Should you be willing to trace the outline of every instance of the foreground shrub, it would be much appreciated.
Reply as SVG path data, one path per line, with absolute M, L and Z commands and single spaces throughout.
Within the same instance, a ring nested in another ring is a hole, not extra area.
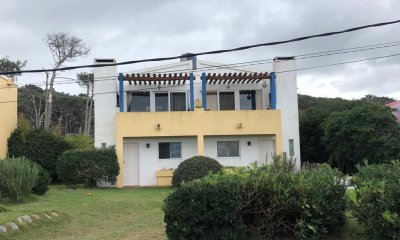
M 51 181 L 51 177 L 50 176 L 44 168 L 39 165 L 38 166 L 38 178 L 37 183 L 32 190 L 32 194 L 33 193 L 37 195 L 43 195 L 49 190 L 48 185 L 49 185 Z
M 400 206 L 399 202 L 400 196 L 400 161 L 396 161 L 390 164 L 370 165 L 358 167 L 358 173 L 353 177 L 352 181 L 355 186 L 355 193 L 349 201 L 350 209 L 352 213 L 365 228 L 368 239 L 400 239 Z
M 34 163 L 23 157 L 19 158 L 0 160 L 0 191 L 3 197 L 9 197 L 13 201 L 21 201 L 23 197 L 24 197 L 31 193 L 32 188 L 36 185 L 39 171 L 38 166 Z
M 116 183 L 116 178 L 119 173 L 119 166 L 115 150 L 111 148 L 105 149 L 81 150 L 78 149 L 70 150 L 63 153 L 59 158 L 57 164 L 57 168 L 60 179 L 67 185 L 85 184 L 86 187 L 95 187 L 98 180 L 102 180 L 114 184 Z
M 21 136 L 22 132 L 17 128 L 8 140 L 9 155 L 15 157 L 19 157 L 24 156 L 40 165 L 49 173 L 53 180 L 57 181 L 57 172 L 56 167 L 57 159 L 62 153 L 71 147 L 60 137 L 55 136 L 53 133 L 40 130 L 34 130 L 27 133 L 26 132 L 26 136 Z
M 179 239 L 240 239 L 244 232 L 244 226 L 240 217 L 240 181 L 238 177 L 233 175 L 228 176 L 220 175 L 215 175 L 201 180 L 195 180 L 184 184 L 165 199 L 164 209 L 165 215 L 166 231 L 168 238 L 172 240 Z
M 298 173 L 292 172 L 292 168 L 279 168 L 269 165 L 261 167 L 253 166 L 246 169 L 241 168 L 236 171 L 231 171 L 225 175 L 221 174 L 210 176 L 184 184 L 167 198 L 164 209 L 167 234 L 170 239 L 190 239 L 188 233 L 193 234 L 198 231 L 211 228 L 208 224 L 225 223 L 220 229 L 230 229 L 231 234 L 228 239 L 272 239 L 279 236 L 288 237 L 296 237 L 302 239 L 318 239 L 330 232 L 336 227 L 344 224 L 344 213 L 346 204 L 344 195 L 346 188 L 338 171 L 332 170 L 327 164 L 311 169 L 305 169 Z M 199 239 L 214 239 L 212 233 L 206 231 L 205 235 L 199 235 Z M 237 229 L 225 224 L 235 221 Z M 209 203 L 206 199 L 211 199 Z
M 178 165 L 178 168 L 174 171 L 172 179 L 172 186 L 177 187 L 183 182 L 188 182 L 197 179 L 201 178 L 207 175 L 209 172 L 216 173 L 222 170 L 223 166 L 216 160 L 208 157 L 200 156 L 195 156 L 185 160 Z

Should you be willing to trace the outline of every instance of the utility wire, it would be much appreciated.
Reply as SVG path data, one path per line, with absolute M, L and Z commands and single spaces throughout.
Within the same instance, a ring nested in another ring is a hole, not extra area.
M 371 50 L 384 48 L 398 46 L 400 45 L 400 41 L 391 42 L 369 45 L 362 46 L 343 49 L 339 49 L 319 52 L 309 53 L 297 55 L 295 56 L 296 60 L 308 59 L 311 58 L 327 56 L 357 52 Z M 175 72 L 175 73 L 191 71 L 197 73 L 207 69 L 211 70 L 215 70 L 225 68 L 233 67 L 250 66 L 259 65 L 267 63 L 271 63 L 271 59 L 266 59 L 262 60 L 259 60 L 243 62 L 229 64 L 225 64 L 217 66 L 211 66 L 207 67 L 199 68 L 195 70 L 191 69 L 176 70 L 176 71 L 173 70 L 161 72 L 151 72 L 154 73 L 164 73 Z M 77 83 L 79 80 L 75 78 L 63 77 L 55 77 L 61 79 L 67 79 L 64 81 L 55 81 L 54 85 L 69 84 Z M 96 77 L 93 81 L 114 81 L 117 76 L 112 76 Z M 43 86 L 46 84 L 44 83 L 27 83 L 23 85 L 19 85 L 20 87 L 28 85 Z M 9 87 L 0 87 L 0 89 L 7 88 L 14 88 L 17 86 L 13 86 Z M 195 74 L 196 77 L 200 77 L 200 75 Z M 141 73 L 146 73 L 145 71 Z
M 308 39 L 317 38 L 336 35 L 360 30 L 368 28 L 379 27 L 387 25 L 395 24 L 400 22 L 400 20 L 396 20 L 394 21 L 384 22 L 361 26 L 338 31 L 329 32 L 312 35 L 304 36 L 288 40 L 277 41 L 244 46 L 235 48 L 218 50 L 209 51 L 190 54 L 185 55 L 185 57 L 191 57 L 196 56 L 217 54 L 231 52 L 240 51 L 255 48 L 269 46 L 278 45 L 293 42 L 303 41 Z M 121 62 L 117 63 L 99 64 L 82 65 L 66 67 L 49 69 L 24 70 L 16 71 L 0 72 L 1 75 L 5 75 L 27 73 L 35 73 L 55 71 L 61 71 L 77 69 L 82 68 L 92 68 L 110 66 L 125 65 L 146 62 L 154 62 L 178 59 L 182 57 L 181 55 L 177 56 L 145 59 L 129 61 Z

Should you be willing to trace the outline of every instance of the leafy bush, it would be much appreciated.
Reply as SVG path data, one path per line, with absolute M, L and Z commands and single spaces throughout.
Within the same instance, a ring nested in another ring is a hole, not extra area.
M 116 178 L 119 173 L 119 166 L 115 150 L 111 148 L 105 149 L 81 150 L 78 149 L 70 150 L 63 153 L 59 158 L 57 164 L 57 168 L 60 179 L 67 185 L 85 184 L 86 187 L 95 187 L 98 180 L 103 180 L 112 184 L 116 184 Z
M 81 134 L 77 134 L 79 135 L 66 135 L 64 138 L 67 143 L 74 149 L 94 149 L 94 142 L 92 137 L 87 135 Z
M 195 156 L 185 160 L 179 164 L 177 169 L 174 171 L 172 179 L 172 186 L 177 187 L 183 182 L 188 182 L 197 179 L 201 178 L 207 175 L 209 172 L 216 173 L 222 170 L 223 166 L 216 160 L 208 157 L 200 156 Z
M 49 173 L 53 180 L 57 180 L 57 176 L 56 165 L 57 159 L 62 153 L 71 148 L 61 137 L 57 137 L 53 134 L 49 132 L 38 130 L 34 130 L 27 133 L 26 134 L 25 138 L 23 138 L 21 131 L 17 128 L 8 140 L 9 155 L 15 157 L 19 157 L 24 156 L 40 165 Z
M 37 195 L 43 195 L 49 190 L 48 185 L 49 185 L 51 181 L 51 177 L 50 176 L 44 168 L 39 165 L 38 166 L 38 170 L 39 168 L 38 174 L 38 178 L 37 183 L 33 189 L 32 188 L 32 193 L 36 194 Z
M 244 226 L 240 216 L 240 185 L 240 181 L 238 177 L 233 175 L 215 175 L 213 176 L 208 176 L 202 180 L 198 179 L 181 185 L 178 189 L 167 197 L 163 208 L 165 215 L 164 221 L 166 224 L 166 231 L 168 238 L 172 240 L 179 239 L 240 239 L 244 232 Z
M 400 196 L 400 161 L 393 161 L 391 164 L 369 165 L 358 167 L 358 173 L 353 177 L 352 182 L 355 186 L 355 193 L 349 201 L 350 209 L 352 213 L 365 228 L 368 239 L 400 239 L 400 206 L 399 202 Z
M 167 234 L 170 239 L 188 239 L 187 234 L 194 234 L 202 231 L 206 235 L 198 235 L 198 239 L 213 239 L 212 231 L 208 232 L 207 229 L 212 229 L 212 224 L 217 225 L 219 229 L 228 229 L 231 234 L 227 239 L 272 239 L 278 236 L 295 237 L 302 239 L 319 239 L 336 227 L 344 224 L 345 198 L 345 187 L 339 172 L 331 169 L 327 164 L 304 170 L 298 173 L 294 173 L 288 168 L 280 168 L 276 166 L 269 165 L 261 167 L 254 165 L 246 169 L 240 168 L 235 171 L 230 171 L 225 174 L 213 175 L 184 184 L 166 199 L 164 209 Z M 227 223 L 234 222 L 238 229 L 233 228 Z
M 38 176 L 38 166 L 34 163 L 23 157 L 20 158 L 8 159 L 0 161 L 0 191 L 3 197 L 7 196 L 14 201 L 21 201 L 23 197 L 31 193 L 32 188 L 36 185 Z

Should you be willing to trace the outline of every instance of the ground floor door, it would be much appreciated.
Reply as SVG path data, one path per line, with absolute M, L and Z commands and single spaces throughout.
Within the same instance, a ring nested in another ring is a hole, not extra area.
M 123 158 L 123 170 L 124 182 L 124 186 L 138 186 L 139 184 L 139 144 L 137 143 L 124 143 L 123 147 L 124 151 Z
M 258 144 L 260 145 L 258 146 L 259 152 L 259 157 L 258 162 L 260 165 L 264 165 L 268 163 L 272 163 L 273 159 L 271 158 L 274 156 L 275 152 L 275 140 L 271 139 L 259 139 Z

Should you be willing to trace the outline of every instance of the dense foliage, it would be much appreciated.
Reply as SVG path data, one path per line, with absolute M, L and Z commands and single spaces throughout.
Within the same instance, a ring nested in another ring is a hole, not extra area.
M 186 182 L 206 176 L 209 172 L 215 173 L 221 171 L 222 165 L 216 160 L 208 157 L 200 156 L 195 156 L 185 160 L 179 164 L 177 169 L 174 171 L 172 179 L 172 186 L 177 187 L 183 182 Z
M 69 134 L 64 137 L 64 138 L 67 143 L 74 149 L 94 149 L 94 142 L 92 137 L 87 135 L 81 134 L 73 135 Z
M 2 197 L 7 197 L 14 201 L 20 201 L 26 196 L 31 193 L 32 189 L 37 183 L 38 174 L 39 170 L 38 165 L 34 163 L 23 157 L 19 158 L 12 158 L 0 161 L 0 192 Z
M 295 173 L 267 165 L 260 168 L 255 166 L 245 169 L 237 169 L 230 173 L 209 175 L 204 178 L 185 183 L 166 198 L 164 206 L 166 229 L 169 239 L 191 239 L 187 236 L 197 236 L 193 239 L 271 239 L 279 236 L 290 237 L 295 237 L 303 239 L 317 239 L 332 231 L 336 227 L 344 224 L 345 198 L 345 187 L 341 179 L 341 174 L 325 165 Z
M 384 162 L 399 157 L 395 150 L 396 146 L 396 142 L 400 142 L 399 127 L 392 115 L 389 108 L 381 105 L 393 99 L 382 97 L 377 97 L 372 95 L 368 95 L 360 100 L 346 100 L 338 98 L 333 99 L 325 98 L 316 98 L 308 96 L 299 95 L 299 108 L 301 158 L 302 162 L 321 163 L 329 162 L 328 163 L 344 172 L 351 173 L 355 170 L 355 165 L 366 159 L 371 162 Z M 354 150 L 358 154 L 352 154 Z
M 57 169 L 60 179 L 67 185 L 85 184 L 85 186 L 90 187 L 96 186 L 97 181 L 102 180 L 114 184 L 116 183 L 116 178 L 119 173 L 119 166 L 115 150 L 111 148 L 99 149 L 85 150 L 75 149 L 64 152 L 59 158 L 57 164 Z
M 36 185 L 33 187 L 32 192 L 33 193 L 37 195 L 43 195 L 49 190 L 48 185 L 50 184 L 51 180 L 51 178 L 47 171 L 42 167 L 40 165 L 36 165 L 38 166 L 38 179 Z
M 366 229 L 367 239 L 400 239 L 400 206 L 399 202 L 400 196 L 400 161 L 395 161 L 390 164 L 370 165 L 359 167 L 358 172 L 353 178 L 352 181 L 355 186 L 355 193 L 349 202 L 350 206 L 350 210 L 357 219 L 359 223 L 363 225 Z
M 16 129 L 8 140 L 8 145 L 9 155 L 13 157 L 19 157 L 24 156 L 40 165 L 49 173 L 53 180 L 57 180 L 57 176 L 56 165 L 57 159 L 62 153 L 70 148 L 63 138 L 56 136 L 50 132 L 38 130 L 33 130 L 26 133 L 26 136 L 23 136 L 20 129 Z

